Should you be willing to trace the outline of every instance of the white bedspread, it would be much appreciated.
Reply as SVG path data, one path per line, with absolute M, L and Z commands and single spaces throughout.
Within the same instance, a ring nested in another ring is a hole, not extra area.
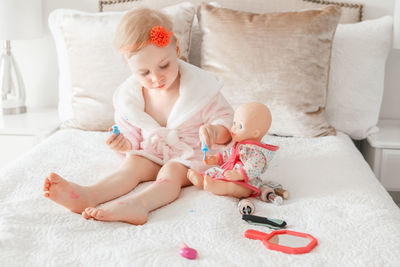
M 83 220 L 80 215 L 72 213 L 42 196 L 43 179 L 49 172 L 53 171 L 74 182 L 89 185 L 117 168 L 122 159 L 108 149 L 104 143 L 107 133 L 89 132 L 74 130 L 61 130 L 0 172 L 0 266 L 219 266 L 400 266 L 400 210 L 376 179 L 365 161 L 347 136 L 339 133 L 337 137 L 325 137 L 314 139 L 267 137 L 266 142 L 281 146 L 264 178 L 279 182 L 290 191 L 291 197 L 281 207 L 255 200 L 256 215 L 284 219 L 288 224 L 288 229 L 312 234 L 318 239 L 319 245 L 309 254 L 291 255 L 266 249 L 261 242 L 244 238 L 245 229 L 255 229 L 270 232 L 268 228 L 250 225 L 243 221 L 236 207 L 237 199 L 216 196 L 193 187 L 185 188 L 176 202 L 150 213 L 148 222 L 141 227 L 118 222 L 110 223 Z M 182 258 L 178 252 L 182 242 L 198 250 L 198 258 L 193 261 Z M 146 183 L 136 189 L 144 189 Z

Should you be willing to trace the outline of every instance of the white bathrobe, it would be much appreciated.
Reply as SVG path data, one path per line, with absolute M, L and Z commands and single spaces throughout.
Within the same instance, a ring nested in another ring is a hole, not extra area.
M 115 120 L 121 132 L 132 144 L 133 150 L 127 153 L 127 156 L 134 154 L 141 155 L 161 165 L 169 161 L 177 161 L 197 171 L 204 171 L 207 167 L 202 162 L 203 154 L 197 144 L 199 140 L 199 130 L 200 126 L 207 123 L 225 126 L 229 131 L 233 118 L 233 110 L 220 91 L 223 85 L 222 80 L 214 75 L 197 67 L 180 60 L 179 63 L 180 81 L 179 96 L 170 113 L 165 127 L 162 126 L 148 114 L 144 112 L 145 104 L 141 86 L 134 76 L 127 79 L 117 90 L 114 95 Z

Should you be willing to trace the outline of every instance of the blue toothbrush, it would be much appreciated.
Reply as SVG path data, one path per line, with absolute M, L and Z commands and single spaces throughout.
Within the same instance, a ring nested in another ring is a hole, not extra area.
M 204 161 L 206 158 L 206 153 L 208 152 L 209 148 L 205 143 L 203 139 L 201 142 L 201 149 L 204 154 Z

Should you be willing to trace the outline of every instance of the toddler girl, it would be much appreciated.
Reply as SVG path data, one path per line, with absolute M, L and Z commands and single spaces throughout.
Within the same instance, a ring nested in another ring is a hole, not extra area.
M 122 18 L 118 27 L 115 40 L 117 47 L 126 61 L 133 74 L 119 87 L 114 95 L 115 121 L 121 131 L 120 135 L 112 134 L 105 142 L 112 150 L 125 154 L 125 159 L 118 169 L 92 186 L 84 186 L 69 182 L 53 172 L 44 180 L 44 196 L 74 212 L 79 213 L 86 219 L 93 219 L 105 221 L 121 221 L 133 224 L 143 224 L 147 221 L 148 213 L 175 200 L 183 187 L 191 184 L 186 175 L 189 168 L 199 171 L 203 171 L 202 155 L 199 145 L 199 136 L 208 145 L 228 143 L 231 139 L 229 130 L 233 114 L 233 110 L 221 94 L 222 81 L 213 75 L 194 66 L 179 60 L 179 44 L 172 31 L 173 26 L 171 20 L 161 12 L 145 8 L 141 8 L 129 12 Z M 126 197 L 120 201 L 107 202 L 130 192 L 141 182 L 156 181 L 140 192 Z M 102 203 L 106 203 L 100 208 L 95 207 Z

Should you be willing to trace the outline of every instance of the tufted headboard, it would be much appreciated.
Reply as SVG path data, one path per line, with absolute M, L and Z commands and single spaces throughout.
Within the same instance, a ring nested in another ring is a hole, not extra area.
M 271 12 L 292 11 L 296 11 L 304 9 L 317 8 L 323 7 L 327 5 L 336 5 L 340 7 L 342 12 L 340 23 L 353 23 L 362 21 L 363 17 L 363 4 L 342 2 L 315 0 L 239 0 L 99 0 L 99 12 L 108 11 L 116 11 L 127 10 L 134 6 L 139 2 L 154 4 L 162 7 L 181 2 L 188 1 L 198 5 L 202 2 L 217 2 L 229 8 L 252 12 Z

